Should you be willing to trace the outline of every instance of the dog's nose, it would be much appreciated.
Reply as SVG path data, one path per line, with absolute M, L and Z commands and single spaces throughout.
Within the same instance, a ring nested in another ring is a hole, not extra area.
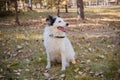
M 66 23 L 66 27 L 67 26 L 70 24 Z

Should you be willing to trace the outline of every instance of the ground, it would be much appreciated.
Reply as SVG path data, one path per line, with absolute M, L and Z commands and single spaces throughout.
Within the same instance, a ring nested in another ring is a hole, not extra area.
M 53 64 L 50 70 L 46 70 L 45 68 L 46 64 L 46 53 L 43 44 L 43 31 L 45 24 L 45 17 L 48 15 L 55 15 L 54 11 L 34 11 L 21 13 L 19 14 L 20 20 L 21 25 L 18 25 L 14 24 L 14 20 L 13 16 L 6 17 L 2 18 L 0 18 L 0 68 L 0 79 L 3 80 L 47 80 L 45 79 L 52 80 L 105 80 L 120 80 L 120 26 L 120 9 L 92 9 L 89 8 L 85 9 L 85 20 L 79 20 L 77 17 L 76 10 L 69 10 L 69 13 L 66 13 L 62 12 L 61 15 L 70 25 L 67 28 L 67 35 L 70 40 L 71 41 L 76 53 L 76 61 L 77 63 L 68 67 L 66 71 L 61 71 L 61 67 L 60 64 Z

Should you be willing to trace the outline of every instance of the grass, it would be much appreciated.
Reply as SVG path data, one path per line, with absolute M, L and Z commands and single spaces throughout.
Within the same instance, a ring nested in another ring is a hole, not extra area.
M 86 15 L 85 13 L 86 17 L 85 23 L 80 22 L 79 26 L 73 25 L 76 27 L 69 27 L 67 35 L 72 43 L 76 53 L 77 59 L 76 58 L 77 63 L 74 65 L 72 65 L 65 70 L 67 71 L 60 71 L 62 65 L 58 64 L 53 64 L 50 70 L 46 70 L 45 68 L 46 64 L 46 53 L 43 44 L 43 36 L 42 38 L 43 30 L 44 26 L 43 28 L 44 23 L 39 22 L 39 16 L 42 16 L 43 19 L 50 13 L 46 12 L 40 12 L 38 13 L 34 11 L 32 12 L 27 12 L 23 14 L 20 14 L 21 23 L 22 25 L 21 26 L 13 25 L 13 18 L 4 18 L 0 25 L 1 25 L 0 30 L 0 61 L 0 79 L 5 80 L 10 80 L 8 79 L 17 80 L 41 80 L 52 79 L 59 80 L 63 79 L 68 80 L 110 80 L 114 79 L 115 80 L 119 80 L 120 78 L 120 53 L 120 45 L 119 47 L 120 42 L 119 41 L 120 33 L 114 33 L 106 34 L 101 31 L 105 31 L 109 32 L 115 28 L 119 29 L 118 25 L 120 24 L 118 23 L 112 23 L 111 27 L 109 27 L 105 26 L 110 22 L 101 20 L 100 18 L 106 18 L 111 19 L 118 20 L 119 16 L 114 14 L 116 12 L 119 13 L 119 10 L 103 9 L 85 9 Z M 65 19 L 67 18 L 71 18 L 76 17 L 77 13 L 73 12 L 66 14 L 63 11 L 61 14 Z M 77 23 L 73 20 L 69 21 L 68 22 L 72 24 L 76 24 Z M 105 17 L 104 16 L 106 15 L 102 15 L 99 13 L 111 13 Z M 98 19 L 97 24 L 101 25 L 103 26 L 100 26 L 96 25 L 96 21 L 91 21 L 96 19 L 97 18 Z M 92 26 L 88 24 L 92 24 L 90 23 L 95 24 Z M 110 17 L 112 13 L 113 17 Z M 36 19 L 36 22 L 32 21 Z M 66 75 L 62 77 L 61 76 L 61 75 Z M 50 14 L 54 13 L 55 14 L 56 13 L 52 12 Z M 100 34 L 95 34 L 95 33 L 99 33 Z M 94 30 L 98 29 L 98 31 Z M 86 26 L 81 26 L 84 25 Z M 80 30 L 83 29 L 82 31 Z
M 110 8 L 106 9 L 107 8 L 100 8 L 88 9 L 86 7 L 85 11 L 89 13 L 102 13 L 100 12 L 104 13 L 115 12 L 119 12 L 119 9 L 116 9 L 112 8 L 114 9 Z

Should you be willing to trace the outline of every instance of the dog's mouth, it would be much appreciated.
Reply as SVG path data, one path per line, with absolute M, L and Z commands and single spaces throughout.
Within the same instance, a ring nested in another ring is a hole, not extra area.
M 63 31 L 61 32 L 66 32 L 66 29 L 64 27 L 60 26 L 58 26 L 57 29 Z

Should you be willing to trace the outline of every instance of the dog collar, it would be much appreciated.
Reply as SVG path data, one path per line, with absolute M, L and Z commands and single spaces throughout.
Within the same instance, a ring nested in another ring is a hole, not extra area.
M 64 27 L 60 26 L 58 26 L 57 29 L 63 31 L 61 32 L 66 32 L 66 29 Z
M 65 36 L 53 36 L 52 34 L 48 36 L 51 36 L 49 37 L 58 38 L 65 38 Z
M 55 38 L 65 38 L 65 36 L 55 36 Z

